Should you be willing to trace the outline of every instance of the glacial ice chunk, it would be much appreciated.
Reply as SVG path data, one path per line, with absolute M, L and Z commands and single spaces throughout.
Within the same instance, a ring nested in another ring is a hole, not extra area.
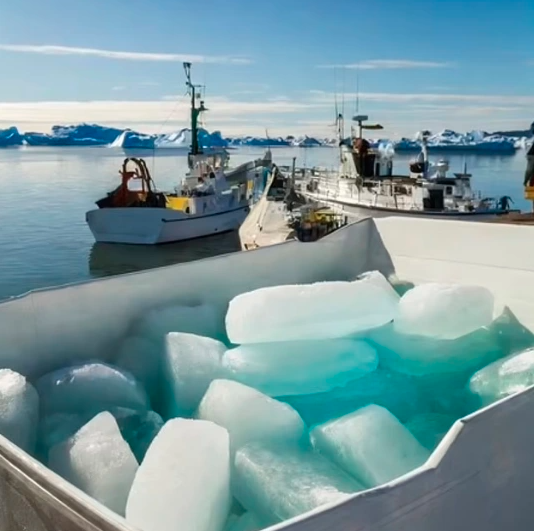
M 496 361 L 480 370 L 473 375 L 469 382 L 469 389 L 476 399 L 478 406 L 486 406 L 496 401 L 526 389 L 534 384 L 534 347 L 509 356 L 501 360 Z
M 128 373 L 110 365 L 102 363 L 87 363 L 87 364 L 63 368 L 42 376 L 35 384 L 40 397 L 41 410 L 46 414 L 59 413 L 81 413 L 88 412 L 97 413 L 113 407 L 122 407 L 143 410 L 149 409 L 149 402 L 146 393 L 140 384 Z
M 373 345 L 377 348 L 381 365 L 391 370 L 415 376 L 435 375 L 449 373 L 471 373 L 502 356 L 503 352 L 498 337 L 491 326 L 481 328 L 455 339 L 441 339 L 425 336 L 400 333 L 390 324 L 370 332 L 369 338 Z
M 167 531 L 171 529 L 180 529 L 180 531 L 221 531 L 228 516 L 231 503 L 229 437 L 225 429 L 210 422 L 185 419 L 172 419 L 166 423 L 152 443 L 139 469 L 132 486 L 126 507 L 126 519 L 131 525 L 144 531 Z
M 124 515 L 127 497 L 135 475 L 138 469 L 138 464 L 128 445 L 122 437 L 116 422 L 112 415 L 108 412 L 102 412 L 85 425 L 72 437 L 66 441 L 55 446 L 49 451 L 49 466 L 68 481 L 120 515 Z
M 352 282 L 322 282 L 311 284 L 277 286 L 262 288 L 236 296 L 230 302 L 226 318 L 226 327 L 229 340 L 234 344 L 262 343 L 299 340 L 312 340 L 341 338 L 383 325 L 393 320 L 396 315 L 399 297 L 381 273 L 373 271 Z
M 169 333 L 167 336 L 164 357 L 163 380 L 166 387 L 165 394 L 165 409 L 167 417 L 184 416 L 194 412 L 212 380 L 218 377 L 221 371 L 221 358 L 226 349 L 225 345 L 218 340 L 187 333 Z
M 284 396 L 325 392 L 333 388 L 342 386 L 375 370 L 378 365 L 378 356 L 374 347 L 363 341 L 344 339 L 321 341 L 300 341 L 254 344 L 248 344 L 229 350 L 224 354 L 222 362 L 226 377 L 233 379 L 255 388 L 271 396 Z
M 510 310 L 506 310 L 489 325 L 455 339 L 437 339 L 423 336 L 398 333 L 390 324 L 373 331 L 369 335 L 369 340 L 376 346 L 382 367 L 414 377 L 418 388 L 432 411 L 450 414 L 459 419 L 473 410 L 466 387 L 473 373 L 515 351 L 534 345 L 534 336 L 520 324 Z
M 424 447 L 431 451 L 435 449 L 454 423 L 456 418 L 450 415 L 438 413 L 422 413 L 415 416 L 404 425 Z
M 503 357 L 534 347 L 534 334 L 522 324 L 509 308 L 505 307 L 502 313 L 492 324 L 490 328 L 495 335 L 504 355 Z
M 166 335 L 171 332 L 181 332 L 215 338 L 220 336 L 222 325 L 222 318 L 219 318 L 215 307 L 207 304 L 202 304 L 194 306 L 171 305 L 148 312 L 139 326 L 138 334 L 157 342 L 163 342 Z
M 386 409 L 376 405 L 369 405 L 345 416 L 315 427 L 311 432 L 312 443 L 315 448 L 356 478 L 369 489 L 399 477 L 420 466 L 427 460 L 430 454 L 402 424 Z
M 119 428 L 123 437 L 129 445 L 138 462 L 141 463 L 150 445 L 161 429 L 164 423 L 160 415 L 153 411 L 139 411 L 123 408 L 114 408 L 111 411 L 117 422 Z
M 377 404 L 387 409 L 403 422 L 407 420 L 426 408 L 425 398 L 421 393 L 416 380 L 410 376 L 386 370 L 379 367 L 377 370 L 353 381 L 348 382 L 345 386 L 336 388 L 324 393 L 318 393 L 306 395 L 295 395 L 277 398 L 295 408 L 308 426 L 314 426 L 353 412 L 358 409 L 371 404 Z
M 431 283 L 427 283 L 415 287 L 403 295 L 399 303 L 397 316 L 394 322 L 394 329 L 400 333 L 452 340 L 470 333 L 482 327 L 490 325 L 493 320 L 494 308 L 494 298 L 491 292 L 484 287 L 478 286 Z
M 164 424 L 162 418 L 153 411 L 142 411 L 116 407 L 109 410 L 117 422 L 122 436 L 129 445 L 137 460 L 141 462 L 150 444 Z M 41 458 L 46 462 L 49 450 L 55 445 L 65 441 L 71 437 L 95 415 L 91 413 L 82 414 L 62 413 L 57 413 L 42 418 L 39 424 L 38 439 L 39 453 Z
M 142 384 L 149 395 L 152 401 L 157 398 L 160 379 L 162 356 L 162 352 L 155 342 L 140 336 L 129 336 L 123 342 L 120 347 L 115 363 L 118 367 L 130 373 Z
M 344 500 L 352 494 L 363 489 L 362 485 L 331 462 L 317 453 L 286 448 L 282 449 L 258 443 L 254 443 L 238 449 L 235 459 L 235 469 L 233 483 L 234 493 L 239 502 L 248 510 L 254 513 L 267 522 L 274 523 L 296 516 L 324 505 Z
M 28 382 L 24 376 L 9 369 L 1 369 L 0 374 L 0 433 L 22 449 L 32 454 L 35 450 L 39 409 L 39 397 L 34 387 Z
M 292 444 L 304 441 L 306 427 L 298 413 L 288 405 L 278 401 L 252 388 L 235 381 L 217 379 L 211 383 L 199 406 L 197 413 L 198 418 L 214 422 L 228 430 L 232 452 L 250 442 L 257 441 Z

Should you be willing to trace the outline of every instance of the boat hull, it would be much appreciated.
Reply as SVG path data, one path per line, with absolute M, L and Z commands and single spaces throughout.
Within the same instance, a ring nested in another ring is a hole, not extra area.
M 199 216 L 185 214 L 184 212 L 159 208 L 109 208 L 97 209 L 87 212 L 86 221 L 96 241 L 100 243 L 113 243 L 147 245 L 153 245 L 176 242 L 200 238 L 216 234 L 237 230 L 246 218 L 250 209 L 248 202 L 231 209 Z
M 437 212 L 418 210 L 406 210 L 382 207 L 375 207 L 328 199 L 318 194 L 314 194 L 304 193 L 307 198 L 329 207 L 339 213 L 344 214 L 352 218 L 361 218 L 370 217 L 379 218 L 395 216 L 396 217 L 403 217 L 433 219 L 483 221 L 496 218 L 513 212 L 520 212 L 515 210 L 505 211 L 494 209 L 467 212 L 449 211 L 437 211 Z

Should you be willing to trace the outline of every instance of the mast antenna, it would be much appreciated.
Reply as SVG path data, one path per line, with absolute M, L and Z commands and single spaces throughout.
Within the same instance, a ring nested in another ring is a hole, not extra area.
M 358 63 L 356 71 L 356 105 L 355 114 L 359 114 L 359 109 L 360 89 L 360 64 Z
M 335 91 L 334 94 L 335 114 L 335 124 L 336 130 L 339 126 L 339 111 L 338 107 L 337 86 L 337 67 L 334 67 L 334 87 Z
M 198 120 L 201 113 L 207 110 L 204 105 L 204 102 L 201 98 L 200 85 L 194 85 L 191 80 L 191 68 L 192 64 L 189 62 L 184 62 L 183 65 L 186 78 L 186 84 L 188 92 L 191 96 L 191 150 L 190 155 L 194 156 L 202 153 L 202 150 L 199 145 L 198 136 Z M 200 101 L 198 108 L 196 102 L 197 98 L 201 100 Z
M 345 114 L 345 91 L 346 83 L 345 85 L 346 75 L 346 68 L 342 67 L 343 74 L 342 77 L 342 110 L 341 112 L 344 117 Z M 344 132 L 343 130 L 343 134 L 344 136 Z

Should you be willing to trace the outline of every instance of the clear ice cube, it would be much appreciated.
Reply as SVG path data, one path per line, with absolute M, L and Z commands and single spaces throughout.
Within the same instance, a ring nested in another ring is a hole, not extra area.
M 228 430 L 232 452 L 249 442 L 258 441 L 277 443 L 298 444 L 305 441 L 306 433 L 306 426 L 297 412 L 287 404 L 278 401 L 266 395 L 255 389 L 234 381 L 219 379 L 211 383 L 199 406 L 197 413 L 198 418 L 214 422 Z
M 406 334 L 397 332 L 393 326 L 389 324 L 370 333 L 370 340 L 376 347 L 379 354 L 381 365 L 389 369 L 415 376 L 422 376 L 447 373 L 470 373 L 502 356 L 502 349 L 497 337 L 491 327 L 483 327 L 456 339 L 442 339 L 419 335 Z
M 347 382 L 354 380 L 374 371 L 378 365 L 378 356 L 374 347 L 363 341 L 344 339 L 321 341 L 298 341 L 243 345 L 227 351 L 224 355 L 222 363 L 225 376 L 255 388 L 271 396 L 287 396 L 295 394 L 308 394 L 324 392 L 336 387 L 344 386 Z
M 123 407 L 133 409 L 145 410 L 150 409 L 148 398 L 145 391 L 132 375 L 116 367 L 102 363 L 87 363 L 87 364 L 63 368 L 45 375 L 37 381 L 36 386 L 40 399 L 41 410 L 46 415 L 56 413 L 97 413 L 113 407 Z
M 165 386 L 165 413 L 168 418 L 189 415 L 194 412 L 212 380 L 218 377 L 221 371 L 221 358 L 226 349 L 225 345 L 217 340 L 208 337 L 204 337 L 186 333 L 169 333 L 166 338 L 163 368 L 163 379 Z
M 503 312 L 489 325 L 455 339 L 443 339 L 400 333 L 390 324 L 372 331 L 368 335 L 371 342 L 378 350 L 381 366 L 400 372 L 417 376 L 426 376 L 452 374 L 464 379 L 460 384 L 464 386 L 469 376 L 486 365 L 502 357 L 534 346 L 534 335 L 522 325 L 507 307 Z
M 364 485 L 369 488 L 385 483 L 409 472 L 425 463 L 430 454 L 397 418 L 384 408 L 376 405 L 369 405 L 345 416 L 315 427 L 310 434 L 314 447 L 360 481 Z
M 35 450 L 39 412 L 39 398 L 37 392 L 24 376 L 9 369 L 1 369 L 0 374 L 0 434 L 32 455 Z
M 509 356 L 501 360 L 496 361 L 480 370 L 473 375 L 469 382 L 469 389 L 475 398 L 478 406 L 486 406 L 498 400 L 524 390 L 534 384 L 534 348 L 532 348 Z
M 118 407 L 108 409 L 116 420 L 122 436 L 129 445 L 138 462 L 141 462 L 149 446 L 161 428 L 164 423 L 161 417 L 153 411 L 142 411 Z M 85 414 L 57 413 L 41 418 L 39 425 L 38 437 L 39 455 L 42 461 L 47 462 L 50 448 L 70 438 L 85 424 L 95 416 L 91 413 Z
M 241 294 L 231 300 L 226 317 L 226 327 L 229 340 L 236 344 L 277 342 L 281 341 L 334 339 L 348 336 L 383 325 L 393 320 L 397 312 L 399 297 L 392 287 L 380 273 L 376 271 L 367 274 L 352 282 L 322 282 L 311 284 L 277 286 L 264 288 Z
M 49 453 L 49 464 L 50 468 L 92 497 L 120 515 L 124 515 L 127 497 L 135 475 L 138 469 L 138 464 L 128 445 L 122 437 L 114 417 L 108 412 L 102 412 L 85 425 L 69 439 L 52 447 Z
M 223 428 L 210 422 L 185 419 L 172 419 L 166 423 L 152 443 L 139 469 L 132 486 L 128 500 L 126 511 L 126 519 L 131 525 L 144 531 L 168 531 L 173 528 L 182 531 L 221 531 L 229 514 L 231 500 L 230 487 L 230 461 L 228 432 Z
M 257 515 L 263 520 L 272 524 L 288 519 L 327 504 L 338 502 L 363 489 L 362 485 L 331 462 L 317 453 L 286 448 L 270 447 L 260 443 L 254 443 L 238 449 L 235 459 L 235 470 L 232 484 L 235 496 L 246 509 Z
M 400 333 L 430 337 L 436 339 L 456 339 L 491 324 L 493 320 L 494 310 L 494 297 L 488 289 L 478 286 L 451 284 L 427 283 L 417 286 L 406 293 L 401 297 L 398 307 L 398 314 L 395 319 L 394 324 L 395 330 Z

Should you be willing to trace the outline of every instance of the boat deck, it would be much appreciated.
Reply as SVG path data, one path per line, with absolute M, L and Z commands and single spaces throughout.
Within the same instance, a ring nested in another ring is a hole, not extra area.
M 534 213 L 512 213 L 504 215 L 495 218 L 486 220 L 487 222 L 496 223 L 512 224 L 517 225 L 534 225 Z

